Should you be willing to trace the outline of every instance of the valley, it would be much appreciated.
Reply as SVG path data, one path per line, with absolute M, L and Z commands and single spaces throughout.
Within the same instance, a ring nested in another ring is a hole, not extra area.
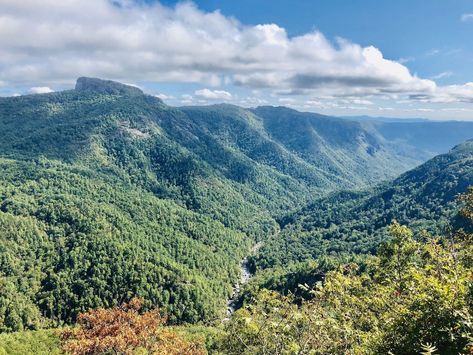
M 6 333 L 65 327 L 75 324 L 82 313 L 98 308 L 110 309 L 139 296 L 145 311 L 158 307 L 166 316 L 168 325 L 188 330 L 202 325 L 205 340 L 223 318 L 226 335 L 260 300 L 292 308 L 270 292 L 294 298 L 294 306 L 312 299 L 313 289 L 344 264 L 355 263 L 368 270 L 380 247 L 392 239 L 393 221 L 409 226 L 415 233 L 448 234 L 450 226 L 458 228 L 459 194 L 465 194 L 473 183 L 473 122 L 372 122 L 361 119 L 332 117 L 280 107 L 264 106 L 248 109 L 228 104 L 172 107 L 134 87 L 96 78 L 78 78 L 75 89 L 39 95 L 0 98 L 0 331 Z M 227 343 L 230 353 L 239 353 L 238 346 Z M 447 140 L 438 139 L 440 132 Z

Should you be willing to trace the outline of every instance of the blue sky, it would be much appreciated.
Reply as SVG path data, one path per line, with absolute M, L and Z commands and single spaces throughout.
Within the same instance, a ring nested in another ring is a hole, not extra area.
M 290 36 L 296 36 L 318 29 L 329 38 L 343 37 L 363 46 L 372 45 L 381 49 L 386 58 L 407 60 L 407 65 L 411 71 L 423 77 L 434 77 L 444 73 L 451 73 L 438 80 L 443 83 L 460 83 L 473 80 L 473 21 L 461 21 L 461 15 L 473 13 L 473 1 L 469 0 L 420 0 L 399 0 L 395 1 L 363 0 L 276 0 L 272 1 L 256 0 L 206 0 L 196 2 L 199 7 L 207 11 L 221 10 L 223 14 L 234 17 L 247 24 L 275 23 L 285 28 Z M 163 3 L 173 7 L 177 1 L 162 1 Z
M 71 88 L 76 77 L 84 75 L 113 79 L 140 86 L 148 93 L 158 95 L 171 105 L 206 104 L 225 102 L 246 106 L 269 104 L 290 106 L 298 109 L 336 115 L 360 115 L 410 117 L 425 117 L 437 119 L 473 119 L 473 1 L 395 1 L 245 0 L 204 0 L 185 3 L 167 0 L 158 1 L 106 0 L 46 0 L 39 6 L 35 0 L 3 0 L 0 6 L 0 68 L 0 94 L 5 96 L 17 94 L 38 93 Z

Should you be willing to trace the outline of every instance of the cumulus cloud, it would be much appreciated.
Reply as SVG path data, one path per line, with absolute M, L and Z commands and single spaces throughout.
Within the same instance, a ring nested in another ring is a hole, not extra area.
M 192 95 L 187 94 L 183 94 L 182 96 L 181 94 L 180 102 L 183 104 L 191 104 L 193 103 L 193 99 Z
M 35 94 L 41 94 L 55 92 L 51 88 L 43 86 L 44 87 L 31 87 L 29 90 L 30 93 Z
M 195 91 L 194 95 L 199 98 L 205 99 L 216 100 L 230 100 L 232 99 L 232 95 L 228 92 L 223 90 L 212 90 L 206 88 L 199 90 Z
M 434 98 L 438 95 L 454 98 L 456 92 L 463 94 L 463 88 L 439 88 L 433 80 L 420 78 L 412 74 L 401 62 L 385 58 L 380 50 L 372 46 L 364 47 L 341 38 L 331 42 L 319 30 L 290 38 L 284 28 L 274 24 L 245 25 L 218 12 L 204 12 L 188 1 L 171 8 L 156 2 L 121 0 L 42 0 L 2 0 L 0 7 L 0 76 L 6 85 L 13 87 L 32 86 L 39 82 L 52 86 L 70 84 L 79 76 L 93 76 L 125 81 L 155 81 L 198 83 L 213 88 L 200 90 L 194 93 L 196 98 L 230 100 L 230 92 L 214 89 L 219 86 L 231 84 L 258 90 L 271 90 L 280 94 L 359 97 L 401 95 L 414 99 Z M 193 98 L 182 98 L 187 102 L 192 102 Z
M 375 104 L 371 101 L 362 99 L 354 99 L 351 101 L 355 104 L 362 105 L 372 105 Z
M 175 99 L 175 97 L 171 95 L 168 95 L 161 93 L 154 95 L 162 100 L 171 100 Z
M 244 97 L 238 101 L 238 104 L 245 107 L 252 107 L 266 105 L 268 104 L 268 101 L 266 99 L 262 99 L 257 97 Z
M 462 23 L 463 22 L 473 21 L 473 13 L 464 13 L 466 14 L 462 14 L 461 19 Z
M 297 101 L 293 98 L 285 97 L 281 98 L 280 98 L 277 100 L 281 103 L 286 104 L 291 104 L 296 102 Z
M 473 103 L 473 82 L 470 82 L 463 85 L 451 85 L 440 87 L 433 93 L 429 94 L 423 94 L 411 95 L 410 98 L 418 101 L 432 103 Z

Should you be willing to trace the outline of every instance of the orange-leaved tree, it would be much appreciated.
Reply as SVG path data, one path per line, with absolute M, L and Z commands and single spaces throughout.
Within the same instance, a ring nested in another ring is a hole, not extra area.
M 184 354 L 199 355 L 204 353 L 200 344 L 187 341 L 164 325 L 166 320 L 160 313 L 158 309 L 151 310 L 147 312 L 140 313 L 143 303 L 142 299 L 134 298 L 130 302 L 111 309 L 101 309 L 91 310 L 78 316 L 77 327 L 63 330 L 60 334 L 64 351 L 74 355 L 99 354 L 103 353 L 130 354 L 139 349 L 151 354 L 178 355 Z

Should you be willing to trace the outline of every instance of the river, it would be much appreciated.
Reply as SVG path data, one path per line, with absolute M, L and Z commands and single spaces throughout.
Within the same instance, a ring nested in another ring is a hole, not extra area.
M 252 277 L 253 275 L 250 270 L 249 266 L 248 257 L 246 257 L 240 261 L 240 278 L 238 282 L 234 286 L 231 298 L 227 302 L 227 317 L 223 320 L 228 320 L 232 314 L 236 311 L 238 304 L 238 300 L 241 290 L 242 286 L 248 282 Z M 255 254 L 258 250 L 264 243 L 260 242 L 256 244 L 251 248 L 251 254 Z

